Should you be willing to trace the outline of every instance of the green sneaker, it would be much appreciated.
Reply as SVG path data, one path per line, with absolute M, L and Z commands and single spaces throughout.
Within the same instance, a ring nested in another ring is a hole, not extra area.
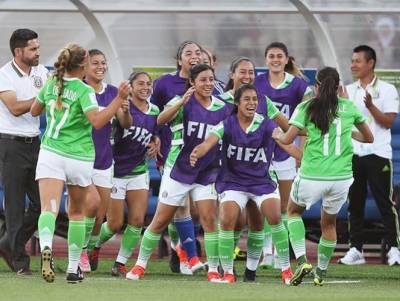
M 290 280 L 290 285 L 295 286 L 296 286 L 300 285 L 304 277 L 309 274 L 312 270 L 312 265 L 309 263 L 305 262 L 302 264 L 298 265 L 298 266 L 294 274 Z
M 326 270 L 321 270 L 320 268 L 316 268 L 313 273 L 314 275 L 314 285 L 319 286 L 323 286 L 324 282 L 324 278 L 326 277 Z

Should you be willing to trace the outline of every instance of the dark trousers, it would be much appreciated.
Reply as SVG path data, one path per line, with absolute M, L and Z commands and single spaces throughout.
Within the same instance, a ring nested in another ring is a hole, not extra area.
M 350 243 L 351 247 L 355 247 L 361 251 L 363 245 L 364 211 L 367 193 L 367 184 L 369 187 L 382 217 L 385 230 L 385 238 L 389 247 L 398 246 L 398 216 L 392 200 L 392 184 L 393 170 L 391 160 L 374 155 L 360 157 L 354 154 L 352 162 L 354 181 L 349 191 L 349 205 L 348 209 L 349 215 L 349 227 Z
M 25 250 L 26 243 L 37 228 L 37 223 L 40 212 L 40 199 L 38 185 L 35 179 L 35 174 L 40 145 L 38 137 L 30 143 L 8 139 L 0 139 L 0 177 L 2 182 L 4 193 L 6 226 L 7 230 L 8 241 L 12 256 L 14 269 L 17 271 L 22 268 L 29 267 L 30 259 Z M 26 194 L 30 201 L 27 209 L 25 209 L 25 202 Z

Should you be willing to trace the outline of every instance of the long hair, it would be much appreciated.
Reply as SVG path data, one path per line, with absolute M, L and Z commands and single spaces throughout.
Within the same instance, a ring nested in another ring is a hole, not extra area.
M 230 74 L 233 74 L 236 70 L 240 63 L 244 61 L 249 62 L 253 65 L 254 73 L 255 75 L 255 67 L 253 62 L 249 58 L 242 56 L 238 57 L 236 57 L 232 62 L 230 66 Z M 228 91 L 232 89 L 234 85 L 233 79 L 229 78 L 229 80 L 225 87 L 225 91 Z
M 87 55 L 87 51 L 79 45 L 75 44 L 69 44 L 60 51 L 57 61 L 54 64 L 55 72 L 54 76 L 56 79 L 56 86 L 58 90 L 56 105 L 57 110 L 62 108 L 62 97 L 64 86 L 64 80 L 63 78 L 66 72 L 70 72 L 79 68 L 81 68 L 85 58 Z
M 176 57 L 177 70 L 180 70 L 181 68 L 181 66 L 179 64 L 179 60 L 181 60 L 182 54 L 184 50 L 187 45 L 193 44 L 199 47 L 200 51 L 202 51 L 202 47 L 196 42 L 189 40 L 185 40 L 187 41 L 182 42 L 178 48 L 177 53 L 175 59 Z
M 199 64 L 192 66 L 189 71 L 189 76 L 187 80 L 186 81 L 186 87 L 185 92 L 192 86 L 190 82 L 190 81 L 194 82 L 198 75 L 202 72 L 207 70 L 211 70 L 215 78 L 214 70 L 211 66 L 204 64 Z
M 340 79 L 338 73 L 336 69 L 331 67 L 326 67 L 317 72 L 316 81 L 319 86 L 316 97 L 311 100 L 308 106 L 307 110 L 307 114 L 310 120 L 321 130 L 321 134 L 323 135 L 327 133 L 330 125 L 337 116 L 338 102 L 337 91 L 339 84 Z

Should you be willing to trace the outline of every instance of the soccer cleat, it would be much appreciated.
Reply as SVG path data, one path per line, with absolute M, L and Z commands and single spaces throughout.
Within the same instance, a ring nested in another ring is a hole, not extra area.
M 338 262 L 339 263 L 347 265 L 358 265 L 365 264 L 366 262 L 364 257 L 362 253 L 354 247 L 351 247 L 347 252 L 344 257 L 339 259 Z
M 266 254 L 263 256 L 263 260 L 260 262 L 259 266 L 263 269 L 272 269 L 274 266 L 274 256 L 271 254 Z
M 244 274 L 243 281 L 246 282 L 255 282 L 256 278 L 256 271 L 249 270 L 246 266 L 246 268 Z
M 86 273 L 90 273 L 91 271 L 91 266 L 90 264 L 88 255 L 86 249 L 85 250 L 81 252 L 79 264 L 79 266 L 82 272 Z
M 100 249 L 99 247 L 95 247 L 93 250 L 89 259 L 90 267 L 91 267 L 91 271 L 96 271 L 98 267 L 98 261 Z
M 239 247 L 236 246 L 234 250 L 233 259 L 236 260 L 246 260 L 247 258 L 247 253 L 246 251 L 242 251 Z
M 312 270 L 312 265 L 306 262 L 305 262 L 302 264 L 298 265 L 298 266 L 295 272 L 290 280 L 290 285 L 295 286 L 296 286 L 300 285 L 304 277 L 309 274 Z
M 190 270 L 191 268 L 192 273 L 194 273 L 200 270 L 202 270 L 204 269 L 204 265 L 200 260 L 198 256 L 195 256 L 191 258 L 188 263 L 189 265 Z
M 131 270 L 131 271 L 126 274 L 126 279 L 129 280 L 139 280 L 144 277 L 145 271 L 146 270 L 142 267 L 138 265 L 135 265 Z
M 234 275 L 229 273 L 225 273 L 223 278 L 220 281 L 220 283 L 235 283 L 236 280 Z
M 50 283 L 54 282 L 55 279 L 54 264 L 52 253 L 51 249 L 47 246 L 43 249 L 43 250 L 41 254 L 41 270 L 43 279 L 47 282 Z
M 180 273 L 186 275 L 193 275 L 193 273 L 189 265 L 188 258 L 187 260 L 187 255 L 185 251 L 182 247 L 181 245 L 177 245 L 176 248 L 176 252 L 179 258 L 179 261 Z
M 184 275 L 193 275 L 193 272 L 189 266 L 189 264 L 186 260 L 186 262 L 180 262 L 180 273 Z
M 287 269 L 282 271 L 281 275 L 282 281 L 285 285 L 290 285 L 290 281 L 293 276 L 293 274 L 291 269 L 290 267 L 288 268 Z
M 116 277 L 125 277 L 127 272 L 125 264 L 119 263 L 120 262 L 115 262 L 111 270 L 111 276 Z
M 391 247 L 391 248 L 387 254 L 387 258 L 388 258 L 387 262 L 389 266 L 398 265 L 400 265 L 400 252 L 398 248 L 396 247 Z
M 80 268 L 79 265 L 76 273 L 68 273 L 66 277 L 67 282 L 71 284 L 75 284 L 79 282 L 82 282 L 84 278 L 83 273 Z
M 313 283 L 314 281 L 314 285 L 319 286 L 323 286 L 324 282 L 324 278 L 326 277 L 326 270 L 321 270 L 321 269 L 317 267 L 314 271 L 313 274 L 314 278 Z
M 220 276 L 218 272 L 208 272 L 207 275 L 208 282 L 219 283 L 221 282 L 221 280 Z
M 171 254 L 169 264 L 170 270 L 174 273 L 179 273 L 180 271 L 179 258 L 176 251 L 175 250 L 171 248 Z

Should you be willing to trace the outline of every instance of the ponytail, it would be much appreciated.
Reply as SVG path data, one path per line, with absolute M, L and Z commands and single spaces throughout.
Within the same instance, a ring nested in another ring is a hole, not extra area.
M 293 76 L 298 77 L 304 79 L 306 78 L 300 68 L 295 61 L 295 60 L 293 56 L 289 56 L 288 58 L 288 62 L 285 66 L 284 71 L 293 75 Z
M 337 90 L 339 85 L 339 75 L 336 69 L 331 67 L 325 67 L 318 72 L 316 78 L 317 84 L 319 85 L 316 97 L 310 101 L 310 103 L 307 109 L 307 114 L 309 118 L 321 131 L 322 135 L 326 134 L 329 130 L 329 126 L 337 116 L 338 100 L 337 94 Z
M 66 72 L 72 71 L 83 66 L 84 60 L 88 54 L 88 52 L 80 46 L 75 44 L 69 44 L 60 51 L 57 61 L 54 64 L 55 72 L 54 76 L 56 79 L 56 85 L 58 93 L 56 103 L 56 108 L 60 110 L 62 109 L 62 98 L 64 86 L 64 76 Z

